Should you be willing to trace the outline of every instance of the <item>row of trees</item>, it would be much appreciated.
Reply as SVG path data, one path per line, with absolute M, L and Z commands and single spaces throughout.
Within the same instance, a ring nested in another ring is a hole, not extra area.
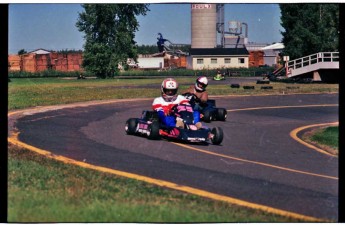
M 136 59 L 138 53 L 145 54 L 150 54 L 158 52 L 157 46 L 138 46 L 134 40 L 135 34 L 139 27 L 136 16 L 141 15 L 145 16 L 149 9 L 149 4 L 83 4 L 84 12 L 80 13 L 76 25 L 80 31 L 85 33 L 84 56 L 83 67 L 97 76 L 103 78 L 112 77 L 118 73 L 118 64 L 122 63 L 125 67 L 127 58 L 132 58 Z M 304 4 L 279 4 L 281 11 L 281 24 L 284 29 L 281 33 L 283 37 L 282 41 L 286 47 L 283 51 L 283 55 L 289 55 L 291 59 L 298 58 L 307 55 L 323 51 L 338 51 L 339 47 L 339 4 L 321 4 L 308 3 Z
M 157 45 L 139 45 L 141 46 L 137 46 L 137 50 L 138 54 L 153 54 L 158 52 L 158 48 Z
M 153 54 L 159 52 L 158 46 L 156 45 L 139 45 L 141 46 L 137 46 L 137 50 L 138 54 Z M 191 45 L 182 45 L 178 47 L 174 46 L 168 46 L 170 49 L 175 50 L 181 50 L 183 52 L 189 52 Z

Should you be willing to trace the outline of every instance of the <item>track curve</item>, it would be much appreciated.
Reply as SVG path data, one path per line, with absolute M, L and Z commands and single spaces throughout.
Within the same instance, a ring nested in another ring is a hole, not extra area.
M 224 139 L 221 146 L 207 145 L 183 145 L 163 140 L 152 141 L 142 137 L 125 135 L 124 124 L 129 117 L 139 117 L 142 109 L 150 109 L 152 100 L 148 99 L 128 102 L 118 102 L 77 107 L 62 108 L 57 110 L 28 114 L 17 119 L 14 127 L 19 130 L 18 140 L 29 145 L 81 162 L 170 182 L 176 184 L 239 200 L 249 207 L 253 204 L 260 209 L 268 208 L 310 217 L 336 221 L 338 217 L 338 158 L 315 151 L 291 138 L 288 134 L 296 128 L 313 124 L 334 122 L 338 120 L 338 94 L 309 94 L 301 95 L 254 96 L 230 96 L 216 98 L 218 106 L 229 109 L 227 122 L 212 121 L 208 126 L 221 126 L 224 131 Z

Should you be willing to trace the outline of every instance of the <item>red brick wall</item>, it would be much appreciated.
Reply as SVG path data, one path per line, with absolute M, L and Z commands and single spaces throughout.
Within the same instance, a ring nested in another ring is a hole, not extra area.
M 21 57 L 18 55 L 9 55 L 8 58 L 9 66 L 10 64 L 9 71 L 20 71 L 21 69 Z
M 250 51 L 249 54 L 250 52 L 249 59 L 249 67 L 259 67 L 260 65 L 264 65 L 264 52 L 262 51 Z
M 11 66 L 8 71 L 19 71 L 34 72 L 38 72 L 50 69 L 54 70 L 67 72 L 68 71 L 84 71 L 81 67 L 83 58 L 82 57 L 82 53 L 72 53 L 64 54 L 60 53 L 40 54 L 28 53 L 30 54 L 25 54 L 20 56 L 16 55 L 8 55 L 8 61 Z
M 26 54 L 21 56 L 22 62 L 22 71 L 31 72 L 37 72 L 36 67 L 36 59 L 35 54 Z

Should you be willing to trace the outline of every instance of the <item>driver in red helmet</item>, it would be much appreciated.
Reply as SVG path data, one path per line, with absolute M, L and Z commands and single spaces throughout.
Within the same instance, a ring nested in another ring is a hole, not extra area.
M 174 116 L 170 116 L 169 114 L 173 106 L 180 104 L 189 104 L 189 100 L 183 96 L 177 94 L 178 88 L 178 84 L 176 80 L 172 78 L 167 78 L 162 82 L 161 89 L 161 97 L 158 97 L 154 99 L 152 106 L 153 110 L 157 111 L 159 117 L 163 124 L 164 124 L 169 127 L 182 127 L 183 129 L 184 125 L 183 122 L 179 120 L 176 121 L 176 120 Z

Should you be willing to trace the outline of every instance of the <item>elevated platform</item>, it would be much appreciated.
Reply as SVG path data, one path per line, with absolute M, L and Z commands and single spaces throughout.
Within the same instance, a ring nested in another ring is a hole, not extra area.
M 287 73 L 287 77 L 290 78 L 299 76 L 312 78 L 313 81 L 336 82 L 339 80 L 339 52 L 322 52 L 314 54 L 308 56 L 293 60 L 288 62 L 286 71 Z

